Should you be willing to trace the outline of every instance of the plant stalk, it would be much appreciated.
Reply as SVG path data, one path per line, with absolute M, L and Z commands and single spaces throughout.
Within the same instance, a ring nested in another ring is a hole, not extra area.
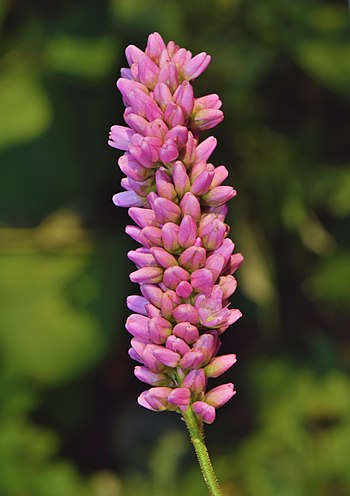
M 224 496 L 214 471 L 204 439 L 203 428 L 198 424 L 197 419 L 190 406 L 187 411 L 182 413 L 183 418 L 185 422 L 190 435 L 191 441 L 194 447 L 196 453 L 203 477 L 207 486 L 210 496 Z

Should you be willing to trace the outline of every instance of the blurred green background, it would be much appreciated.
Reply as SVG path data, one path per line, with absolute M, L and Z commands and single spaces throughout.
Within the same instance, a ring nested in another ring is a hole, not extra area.
M 127 354 L 129 337 L 124 329 L 126 295 L 136 291 L 127 278 L 132 266 L 125 254 L 135 244 L 123 234 L 127 213 L 111 205 L 111 195 L 120 189 L 116 152 L 106 146 L 109 125 L 122 122 L 122 103 L 114 83 L 124 62 L 123 50 L 129 42 L 144 48 L 149 33 L 156 30 L 195 53 L 206 51 L 214 57 L 208 71 L 194 84 L 197 96 L 218 91 L 224 103 L 225 121 L 213 132 L 220 142 L 212 162 L 227 164 L 238 195 L 230 207 L 231 234 L 246 260 L 238 275 L 240 285 L 232 304 L 242 309 L 245 318 L 224 335 L 223 352 L 237 352 L 239 362 L 224 378 L 235 383 L 239 394 L 219 412 L 216 424 L 207 427 L 207 440 L 226 496 L 345 496 L 350 494 L 350 342 L 348 333 L 350 264 L 349 228 L 345 222 L 350 210 L 350 52 L 349 17 L 345 1 L 269 0 L 1 0 L 0 5 L 1 38 L 0 77 L 0 398 L 0 496 L 203 496 L 207 494 L 182 422 L 177 414 L 156 414 L 137 407 L 136 396 L 144 388 L 133 376 L 133 364 Z

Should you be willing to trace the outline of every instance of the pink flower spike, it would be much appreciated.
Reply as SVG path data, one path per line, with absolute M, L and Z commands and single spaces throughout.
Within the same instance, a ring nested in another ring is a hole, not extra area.
M 202 420 L 206 423 L 208 424 L 212 424 L 215 420 L 216 414 L 215 408 L 202 401 L 197 401 L 193 403 L 192 408 L 194 413 Z
M 196 78 L 206 69 L 210 62 L 211 57 L 204 52 L 202 52 L 194 57 L 185 64 L 182 73 L 184 79 L 191 80 Z
M 208 392 L 205 396 L 205 402 L 215 408 L 219 408 L 229 401 L 236 392 L 232 383 L 227 383 L 229 384 L 224 384 L 214 388 Z
M 235 354 L 227 354 L 229 355 L 224 355 L 213 358 L 210 362 L 205 368 L 204 370 L 206 377 L 211 378 L 216 378 L 223 374 L 237 361 Z

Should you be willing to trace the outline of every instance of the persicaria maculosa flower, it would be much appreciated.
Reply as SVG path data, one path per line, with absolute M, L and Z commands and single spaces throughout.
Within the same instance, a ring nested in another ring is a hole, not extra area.
M 235 393 L 233 384 L 228 383 L 207 391 L 208 379 L 218 377 L 229 369 L 237 360 L 234 354 L 218 355 L 222 334 L 242 315 L 238 309 L 231 309 L 229 299 L 238 285 L 233 274 L 243 261 L 242 254 L 234 253 L 234 243 L 228 238 L 229 228 L 225 221 L 227 210 L 226 203 L 237 194 L 231 186 L 222 185 L 229 173 L 223 164 L 217 167 L 208 161 L 216 146 L 216 139 L 212 136 L 200 141 L 200 131 L 211 129 L 222 121 L 221 102 L 217 94 L 194 97 L 193 82 L 207 67 L 211 57 L 203 52 L 195 56 L 189 51 L 171 41 L 166 45 L 158 32 L 149 36 L 145 52 L 132 45 L 127 47 L 125 54 L 130 67 L 122 69 L 117 84 L 125 105 L 124 120 L 128 126 L 112 125 L 109 137 L 109 145 L 125 152 L 118 160 L 119 167 L 125 175 L 121 183 L 124 190 L 112 198 L 116 205 L 128 208 L 133 225 L 127 226 L 126 231 L 140 246 L 127 255 L 135 263 L 136 269 L 130 276 L 131 281 L 140 285 L 141 294 L 127 297 L 127 306 L 134 313 L 127 319 L 126 328 L 132 336 L 129 355 L 140 364 L 135 367 L 136 378 L 151 386 L 138 397 L 139 404 L 153 411 L 173 410 L 183 414 L 191 409 L 198 422 L 212 423 L 215 419 L 216 409 L 225 404 Z

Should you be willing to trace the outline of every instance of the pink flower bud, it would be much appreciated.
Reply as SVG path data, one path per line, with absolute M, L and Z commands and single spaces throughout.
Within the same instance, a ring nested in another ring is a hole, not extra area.
M 135 131 L 129 128 L 124 126 L 115 125 L 111 127 L 109 135 L 109 139 L 108 144 L 111 146 L 120 150 L 128 150 L 132 136 L 134 135 Z
M 127 175 L 128 177 L 137 181 L 142 181 L 150 177 L 152 173 L 151 170 L 144 167 L 138 162 L 134 159 L 132 155 L 127 153 L 119 157 L 118 164 L 123 173 Z
M 177 195 L 173 184 L 168 174 L 164 170 L 158 169 L 155 175 L 157 192 L 159 196 L 168 199 L 166 200 L 174 201 L 177 197 Z
M 146 135 L 148 123 L 148 121 L 142 117 L 136 114 L 131 113 L 127 115 L 125 115 L 124 119 L 128 126 L 133 129 L 136 133 L 139 133 L 143 135 Z
M 226 265 L 229 262 L 230 258 L 235 246 L 231 239 L 227 238 L 225 240 L 224 238 L 222 245 L 214 251 L 214 254 L 218 254 L 222 256 L 224 259 Z
M 222 103 L 219 98 L 220 97 L 216 94 L 212 94 L 197 98 L 195 99 L 194 108 L 194 112 L 197 112 L 201 110 L 208 109 L 220 109 L 222 105 Z
M 186 145 L 186 146 L 182 152 L 181 157 L 182 162 L 183 162 L 187 169 L 195 160 L 196 148 L 196 144 L 197 142 L 194 138 L 192 132 L 188 132 L 188 139 Z
M 210 109 L 205 109 L 197 112 L 192 115 L 191 122 L 191 127 L 196 130 L 201 131 L 210 129 L 218 125 L 223 120 L 224 116 L 222 110 Z
M 145 247 L 149 248 L 153 246 L 161 246 L 162 244 L 162 230 L 158 228 L 150 226 L 146 226 L 148 227 L 143 228 L 140 233 L 139 236 L 139 240 Z
M 188 344 L 192 344 L 197 340 L 199 336 L 199 333 L 198 328 L 188 322 L 183 322 L 178 324 L 173 328 L 173 335 L 174 335 L 182 339 L 188 343 Z
M 211 183 L 211 188 L 213 188 L 221 185 L 227 177 L 228 175 L 228 171 L 226 167 L 224 166 L 218 166 L 220 167 L 216 167 L 214 171 L 214 176 Z
M 133 113 L 140 115 L 145 118 L 149 121 L 162 118 L 162 112 L 153 99 L 143 91 L 137 88 L 128 93 L 128 101 Z
M 163 294 L 161 302 L 161 311 L 163 315 L 166 319 L 170 319 L 172 317 L 172 313 L 175 307 L 176 308 L 181 302 L 181 298 L 179 298 L 175 292 L 176 291 L 168 290 L 163 293 Z
M 157 373 L 163 372 L 166 370 L 166 366 L 159 360 L 157 358 L 154 354 L 153 351 L 158 348 L 158 345 L 152 344 L 146 344 L 143 349 L 141 353 L 142 361 L 146 367 L 150 369 L 152 372 Z M 132 340 L 132 344 L 133 348 L 135 348 L 136 343 L 133 342 L 135 340 Z M 136 351 L 138 352 L 137 348 L 136 346 Z
M 175 63 L 171 62 L 165 62 L 160 69 L 160 70 L 158 78 L 159 82 L 162 82 L 166 84 L 169 88 L 172 93 L 174 92 L 178 85 L 178 73 L 177 68 Z
M 202 401 L 197 401 L 193 403 L 192 408 L 195 414 L 202 420 L 206 423 L 208 424 L 212 424 L 215 420 L 216 414 L 215 408 Z
M 183 77 L 184 79 L 191 80 L 196 78 L 206 69 L 210 62 L 211 57 L 204 52 L 202 52 L 194 57 L 185 64 L 182 71 Z
M 154 205 L 154 210 L 156 219 L 159 223 L 164 224 L 168 222 L 178 223 L 181 217 L 181 211 L 180 207 L 173 202 L 165 198 L 160 197 L 155 200 Z
M 223 300 L 227 300 L 235 291 L 237 287 L 237 282 L 236 280 L 233 276 L 230 275 L 226 276 L 220 277 L 219 281 L 219 285 L 223 293 Z
M 172 61 L 176 63 L 177 67 L 181 69 L 187 61 L 188 62 L 192 57 L 192 53 L 189 51 L 183 48 L 178 48 L 172 57 Z
M 125 50 L 125 55 L 129 65 L 130 66 L 136 62 L 138 62 L 140 59 L 144 54 L 144 52 L 142 51 L 137 47 L 133 45 L 129 45 Z
M 152 284 L 142 284 L 140 288 L 143 295 L 151 304 L 157 306 L 155 307 L 160 308 L 161 304 L 161 300 L 163 295 L 163 291 L 157 286 Z
M 128 296 L 126 300 L 127 306 L 131 311 L 136 312 L 145 316 L 147 315 L 146 309 L 146 305 L 149 303 L 147 299 L 141 296 L 137 295 L 130 295 L 132 296 Z
M 167 288 L 175 290 L 179 284 L 183 281 L 188 281 L 190 277 L 190 274 L 184 269 L 183 268 L 176 265 L 177 266 L 170 267 L 165 270 L 163 276 L 163 283 Z
M 180 205 L 183 215 L 188 215 L 194 219 L 195 221 L 199 221 L 199 220 L 201 216 L 201 209 L 200 204 L 196 196 L 189 192 L 187 192 L 182 199 L 180 203 Z
M 177 261 L 173 255 L 172 255 L 162 248 L 156 247 L 152 247 L 150 250 L 152 255 L 157 263 L 166 269 L 170 267 L 176 266 L 178 265 Z
M 225 260 L 224 259 L 221 255 L 213 254 L 208 257 L 205 266 L 205 268 L 209 269 L 212 273 L 214 278 L 214 282 L 215 282 L 221 273 L 223 268 L 225 264 Z
M 177 88 L 174 94 L 174 102 L 182 108 L 185 118 L 188 118 L 191 114 L 193 109 L 194 103 L 194 99 L 193 88 L 191 84 L 187 81 L 183 81 L 181 85 Z
M 135 271 L 130 274 L 130 281 L 141 284 L 146 283 L 157 283 L 162 281 L 163 275 L 163 269 L 159 267 L 144 267 Z
M 199 338 L 193 345 L 193 349 L 199 349 L 202 353 L 204 357 L 205 362 L 207 362 L 211 359 L 215 352 L 216 346 L 216 341 L 213 335 L 211 334 L 202 334 Z
M 198 163 L 203 161 L 206 162 L 211 155 L 214 150 L 215 150 L 217 143 L 217 141 L 215 137 L 211 136 L 205 140 L 198 145 L 196 149 L 195 158 L 195 162 Z
M 142 228 L 146 227 L 147 226 L 154 226 L 156 225 L 156 221 L 154 211 L 151 209 L 141 208 L 135 207 L 131 207 L 128 211 L 130 217 L 134 220 L 136 224 Z
M 164 247 L 164 249 L 171 253 L 175 253 L 179 250 L 180 246 L 178 242 L 179 225 L 178 227 L 178 225 L 171 222 L 168 222 L 162 226 L 162 239 Z
M 156 62 L 158 62 L 161 53 L 166 47 L 164 42 L 160 34 L 156 32 L 154 32 L 148 36 L 148 40 L 147 45 L 145 52 L 148 56 Z
M 148 249 L 143 248 L 139 248 L 135 250 L 129 251 L 127 255 L 130 260 L 134 262 L 138 269 L 139 268 L 152 266 L 156 267 L 157 263 L 155 259 L 151 253 L 149 253 Z M 147 250 L 147 252 L 144 251 Z
M 167 164 L 173 161 L 178 157 L 179 153 L 178 148 L 174 140 L 168 138 L 162 146 L 159 153 L 160 160 L 165 164 Z
M 195 291 L 199 292 L 197 293 L 209 294 L 212 290 L 214 282 L 214 278 L 212 273 L 209 269 L 203 268 L 194 271 L 191 275 L 191 285 Z
M 125 227 L 125 232 L 133 239 L 138 242 L 140 242 L 139 236 L 140 236 L 141 229 L 137 227 L 132 225 L 129 225 Z
M 178 323 L 181 322 L 189 322 L 192 324 L 197 324 L 199 320 L 198 312 L 197 312 L 196 308 L 189 304 L 181 304 L 175 308 L 174 309 L 172 313 L 172 314 L 174 318 Z
M 198 395 L 204 391 L 206 387 L 207 380 L 205 375 L 203 369 L 196 369 L 198 370 L 193 370 L 188 373 L 184 379 L 182 383 L 182 387 L 188 388 L 196 395 Z
M 129 208 L 130 207 L 136 206 L 140 206 L 144 205 L 145 201 L 145 199 L 141 197 L 140 197 L 133 191 L 126 191 L 115 194 L 112 199 L 113 203 L 117 206 Z
M 217 186 L 204 195 L 203 199 L 207 205 L 216 207 L 222 205 L 231 199 L 236 195 L 236 191 L 232 187 L 228 186 Z
M 224 270 L 223 275 L 229 274 L 233 274 L 240 266 L 243 263 L 244 259 L 241 253 L 238 253 L 231 256 L 227 266 L 226 266 Z
M 166 342 L 168 336 L 170 336 L 172 332 L 172 326 L 169 321 L 159 316 L 160 317 L 155 317 L 150 320 L 148 325 L 149 331 L 149 338 L 156 344 L 162 344 Z
M 205 360 L 205 358 L 202 352 L 198 349 L 193 348 L 184 355 L 181 359 L 179 363 L 180 367 L 184 368 L 185 369 L 198 369 L 201 367 Z
M 192 286 L 187 281 L 183 281 L 181 282 L 180 282 L 176 289 L 176 294 L 180 297 L 185 299 L 189 297 L 192 294 L 193 290 Z
M 203 247 L 191 246 L 184 251 L 180 256 L 177 262 L 186 269 L 192 271 L 192 272 L 203 267 L 206 262 L 206 251 Z
M 168 401 L 182 410 L 186 410 L 188 407 L 190 400 L 191 394 L 189 389 L 182 387 L 178 388 L 176 388 L 172 390 L 168 397 Z
M 229 355 L 224 355 L 213 358 L 210 362 L 205 368 L 204 370 L 206 377 L 211 378 L 217 378 L 228 370 L 236 361 L 236 355 L 232 354 L 227 354 Z
M 126 179 L 128 183 L 128 187 L 125 189 L 131 189 L 140 197 L 146 197 L 153 188 L 154 186 L 154 178 L 152 177 L 144 181 L 135 181 L 130 178 L 124 178 Z
M 169 88 L 166 84 L 162 82 L 158 82 L 155 87 L 154 90 L 154 97 L 159 106 L 161 107 L 163 111 L 164 111 L 166 107 L 169 103 L 173 103 L 173 99 L 172 94 Z
M 122 77 L 118 79 L 116 83 L 117 87 L 122 95 L 124 104 L 126 105 L 130 105 L 130 101 L 128 97 L 133 91 L 138 90 L 144 92 L 147 96 L 149 92 L 147 88 L 142 84 L 138 82 L 133 80 L 129 80 Z
M 137 378 L 143 382 L 144 382 L 153 386 L 168 386 L 170 382 L 169 378 L 164 374 L 158 374 L 150 371 L 147 367 L 141 366 L 136 366 L 134 370 L 134 373 Z
M 151 319 L 157 317 L 161 317 L 161 314 L 160 309 L 150 303 L 149 302 L 146 306 L 146 308 L 147 316 Z
M 177 125 L 183 125 L 185 120 L 184 115 L 182 108 L 174 103 L 169 103 L 166 107 L 164 113 L 164 119 L 166 123 L 167 123 L 170 128 L 174 127 Z
M 195 242 L 197 235 L 197 226 L 195 221 L 192 217 L 188 215 L 184 215 L 180 225 L 178 236 L 178 241 L 181 247 L 186 248 L 192 246 Z
M 179 354 L 161 346 L 155 346 L 152 350 L 153 355 L 155 356 L 158 361 L 166 366 L 171 367 L 176 367 L 181 357 Z
M 214 388 L 208 392 L 205 396 L 205 402 L 215 408 L 219 408 L 229 401 L 232 397 L 232 396 L 236 394 L 236 391 L 234 391 L 234 386 L 231 382 L 227 384 L 224 384 Z
M 186 169 L 181 161 L 178 161 L 174 163 L 173 170 L 173 180 L 176 192 L 179 197 L 182 198 L 186 192 L 188 192 L 190 188 L 190 181 L 186 171 Z
M 169 130 L 165 137 L 165 140 L 169 139 L 173 139 L 177 145 L 177 146 L 179 150 L 183 148 L 186 144 L 188 139 L 189 132 L 187 128 L 181 125 L 178 125 L 173 128 Z
M 212 251 L 220 247 L 222 243 L 228 232 L 227 225 L 222 222 L 223 221 L 218 220 L 214 214 L 209 214 L 203 217 L 199 225 L 198 232 L 202 240 L 203 245 L 207 250 Z
M 159 68 L 148 56 L 144 54 L 139 58 L 137 66 L 137 79 L 149 89 L 153 89 L 156 85 L 159 73 Z
M 133 314 L 128 317 L 125 326 L 129 333 L 133 335 L 134 337 L 142 339 L 149 339 L 149 333 L 148 328 L 149 322 L 149 318 L 142 315 Z
M 190 351 L 190 348 L 186 342 L 180 338 L 177 337 L 173 335 L 171 335 L 167 338 L 166 343 L 166 348 L 167 348 L 178 353 L 182 356 L 189 351 Z
M 205 168 L 196 178 L 193 183 L 191 187 L 191 192 L 195 195 L 200 196 L 206 193 L 209 189 L 211 185 L 212 180 L 214 176 L 214 166 L 211 164 L 207 164 Z

